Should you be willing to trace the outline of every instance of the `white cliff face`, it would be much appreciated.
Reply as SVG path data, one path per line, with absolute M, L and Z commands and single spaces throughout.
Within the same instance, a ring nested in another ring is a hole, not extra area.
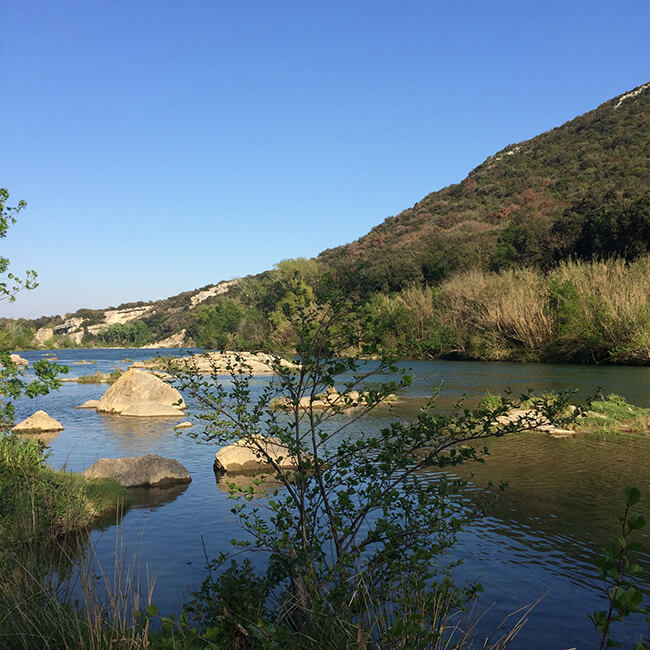
M 185 341 L 186 329 L 183 329 L 178 332 L 170 336 L 155 343 L 143 346 L 143 348 L 151 349 L 166 348 L 182 347 L 185 345 Z
M 650 82 L 645 84 L 634 90 L 620 96 L 617 102 L 614 106 L 614 110 L 618 109 L 625 100 L 632 98 L 637 96 L 646 90 L 650 88 Z
M 77 345 L 81 345 L 86 330 L 90 335 L 96 336 L 112 325 L 121 325 L 147 317 L 157 312 L 160 307 L 157 302 L 142 306 L 120 309 L 111 309 L 103 311 L 103 321 L 97 322 L 96 316 L 89 320 L 82 317 L 64 316 L 64 322 L 53 326 L 40 328 L 34 335 L 39 344 L 43 345 L 56 336 L 71 342 Z M 210 298 L 227 293 L 230 288 L 237 283 L 238 279 L 224 281 L 206 289 L 195 292 L 190 298 L 190 309 L 194 308 Z M 170 347 L 181 347 L 192 343 L 191 339 L 186 340 L 186 330 L 182 330 L 163 340 L 145 347 L 157 348 Z M 170 313 L 175 311 L 188 310 L 186 305 L 178 305 L 170 308 Z M 60 339 L 55 345 L 61 344 Z
M 141 307 L 119 310 L 108 310 L 104 312 L 105 319 L 103 326 L 106 326 L 114 324 L 123 324 L 133 320 L 141 318 L 153 311 L 153 306 L 145 306 Z
M 53 328 L 44 327 L 36 330 L 35 337 L 36 341 L 40 344 L 45 344 L 49 340 L 53 338 L 54 332 Z
M 79 317 L 74 318 L 70 318 L 66 320 L 62 324 L 54 326 L 53 330 L 54 334 L 61 335 L 66 335 L 74 332 L 78 330 L 82 324 L 84 319 Z
M 200 291 L 191 297 L 191 308 L 195 307 L 209 298 L 226 293 L 232 285 L 233 286 L 238 280 L 231 280 L 229 281 L 225 281 L 207 289 Z

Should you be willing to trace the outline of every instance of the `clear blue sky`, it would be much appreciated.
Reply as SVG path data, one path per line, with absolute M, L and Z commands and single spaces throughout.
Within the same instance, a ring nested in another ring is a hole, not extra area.
M 550 128 L 650 79 L 650 3 L 646 0 L 503 2 L 222 0 L 108 0 L 60 1 L 4 0 L 0 6 L 1 148 L 0 185 L 30 205 L 0 245 L 16 273 L 32 267 L 39 272 L 40 288 L 19 295 L 15 304 L 0 303 L 0 315 L 35 316 L 165 297 L 225 279 L 261 271 L 288 257 L 313 256 L 323 249 L 350 242 L 432 191 L 462 179 L 467 172 L 497 150 Z

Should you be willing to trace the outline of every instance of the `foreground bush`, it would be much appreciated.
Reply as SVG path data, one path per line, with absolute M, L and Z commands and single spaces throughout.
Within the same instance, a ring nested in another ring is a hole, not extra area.
M 255 482 L 247 488 L 231 484 L 233 508 L 246 535 L 233 543 L 241 552 L 255 551 L 267 555 L 266 572 L 256 573 L 248 562 L 234 562 L 223 571 L 224 556 L 211 566 L 212 572 L 186 612 L 219 647 L 237 648 L 318 647 L 355 647 L 399 648 L 469 647 L 463 632 L 452 641 L 449 621 L 474 597 L 476 585 L 453 585 L 444 557 L 462 526 L 482 514 L 481 504 L 468 496 L 464 483 L 440 470 L 467 463 L 481 462 L 487 439 L 536 428 L 536 417 L 527 415 L 505 421 L 502 417 L 521 402 L 505 399 L 497 405 L 443 416 L 429 404 L 413 422 L 395 422 L 381 430 L 360 432 L 355 425 L 374 408 L 381 408 L 386 396 L 411 382 L 387 361 L 381 361 L 369 372 L 351 359 L 339 357 L 357 335 L 355 313 L 332 304 L 307 299 L 290 315 L 298 337 L 296 369 L 288 369 L 277 359 L 274 380 L 257 392 L 243 358 L 232 362 L 230 382 L 223 382 L 222 370 L 215 366 L 209 379 L 186 364 L 170 363 L 168 368 L 206 426 L 185 434 L 205 442 L 243 446 L 265 466 L 264 474 L 279 488 L 266 498 L 256 498 Z M 553 422 L 566 421 L 567 395 L 534 401 L 534 406 Z M 317 406 L 318 396 L 329 390 L 329 407 Z

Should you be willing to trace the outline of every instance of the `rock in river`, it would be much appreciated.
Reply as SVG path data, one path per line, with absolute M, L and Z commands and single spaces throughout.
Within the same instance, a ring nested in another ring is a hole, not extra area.
M 12 431 L 16 433 L 35 433 L 61 431 L 64 429 L 62 424 L 43 410 L 38 410 L 32 415 L 12 428 Z
M 79 405 L 74 408 L 81 409 L 96 409 L 99 404 L 99 400 L 95 400 L 91 399 L 86 401 L 80 405 Z
M 155 487 L 191 482 L 190 472 L 176 460 L 155 455 L 145 455 L 147 456 L 125 457 L 114 459 L 102 458 L 82 473 L 89 478 L 111 478 L 117 481 L 122 485 L 129 488 L 142 486 L 149 487 Z
M 104 394 L 99 401 L 97 408 L 98 412 L 144 417 L 181 415 L 184 410 L 185 405 L 179 392 L 161 379 L 150 373 L 135 369 L 130 369 L 119 378 Z
M 235 443 L 224 447 L 216 453 L 214 468 L 216 472 L 249 472 L 272 471 L 272 467 L 252 442 L 240 440 Z M 277 438 L 271 437 L 265 438 L 259 437 L 258 441 L 271 459 L 283 469 L 290 469 L 296 466 L 296 458 L 289 455 L 288 450 Z

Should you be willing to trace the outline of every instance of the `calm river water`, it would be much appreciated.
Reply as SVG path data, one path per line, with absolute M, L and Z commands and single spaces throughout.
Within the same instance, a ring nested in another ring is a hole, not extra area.
M 486 611 L 476 630 L 487 636 L 508 614 L 541 597 L 513 648 L 594 648 L 597 640 L 586 614 L 605 606 L 594 565 L 605 543 L 617 536 L 616 515 L 622 508 L 622 487 L 635 484 L 643 491 L 642 512 L 650 514 L 650 436 L 634 435 L 609 436 L 589 435 L 557 440 L 541 432 L 493 440 L 486 464 L 473 466 L 475 485 L 507 480 L 509 487 L 485 517 L 463 531 L 450 557 L 464 561 L 455 574 L 458 580 L 479 578 L 484 588 L 476 613 Z M 98 556 L 104 567 L 112 566 L 117 533 L 126 555 L 137 554 L 143 567 L 156 577 L 154 601 L 164 613 L 180 610 L 184 597 L 199 586 L 204 576 L 204 544 L 210 557 L 227 548 L 231 539 L 240 535 L 226 494 L 216 483 L 212 468 L 215 446 L 200 445 L 172 429 L 178 419 L 137 419 L 96 414 L 95 410 L 79 410 L 72 408 L 88 399 L 98 399 L 107 386 L 67 383 L 57 393 L 17 404 L 17 422 L 41 407 L 64 424 L 65 430 L 51 442 L 50 465 L 80 472 L 99 458 L 151 454 L 174 457 L 190 470 L 193 480 L 185 489 L 144 491 L 117 527 L 113 524 L 90 533 Z M 413 417 L 420 401 L 440 385 L 439 406 L 447 409 L 463 394 L 470 404 L 489 392 L 497 395 L 507 386 L 517 393 L 531 387 L 538 392 L 576 387 L 584 397 L 599 388 L 620 394 L 634 404 L 650 407 L 650 368 L 588 367 L 583 366 L 439 361 L 409 363 L 418 381 L 405 394 L 413 399 L 395 409 L 394 417 Z M 70 365 L 71 376 L 128 367 L 127 357 L 136 360 L 152 357 L 157 350 L 57 350 L 60 364 L 90 359 L 95 365 Z M 650 596 L 650 555 L 643 555 L 645 597 Z M 631 646 L 638 631 L 629 623 L 617 635 Z M 365 421 L 366 430 L 386 423 L 386 415 L 374 415 Z M 44 356 L 43 352 L 24 352 L 30 363 Z

